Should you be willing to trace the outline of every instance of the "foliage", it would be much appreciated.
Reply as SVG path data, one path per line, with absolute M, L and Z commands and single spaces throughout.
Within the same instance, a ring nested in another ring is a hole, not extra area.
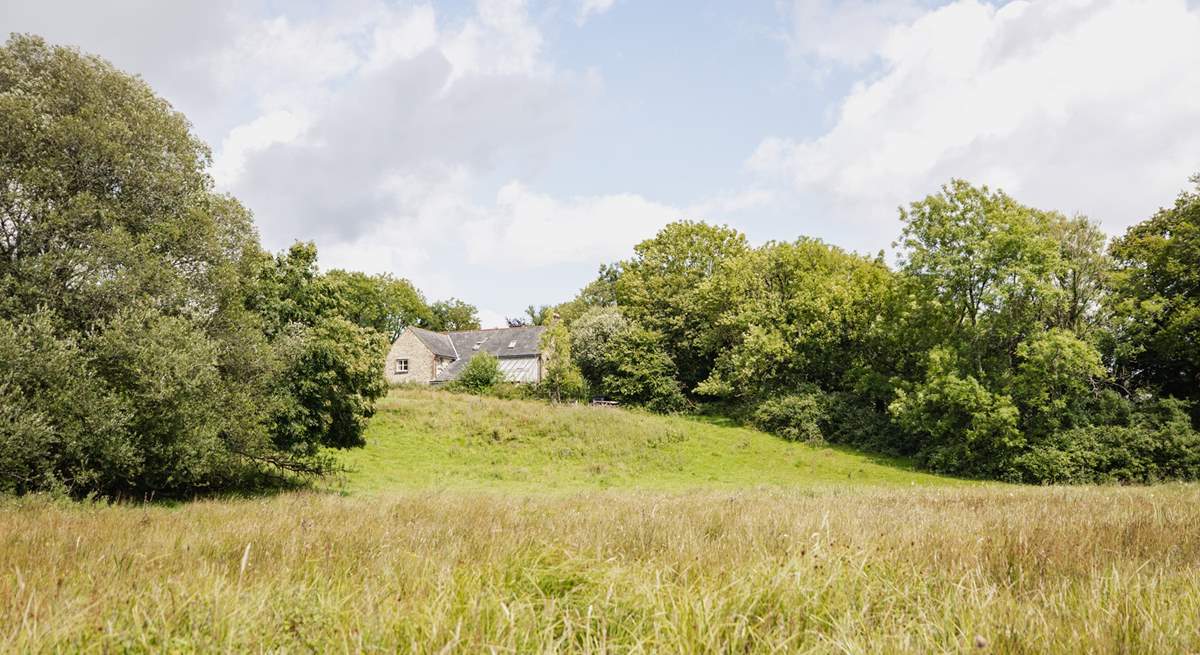
M 503 375 L 499 367 L 499 360 L 489 353 L 481 351 L 475 354 L 466 365 L 458 378 L 448 385 L 451 389 L 464 391 L 472 393 L 485 393 L 503 381 Z
M 187 121 L 138 79 L 118 72 L 105 62 L 31 37 L 13 36 L 0 51 L 0 339 L 0 398 L 0 468 L 6 476 L 1 489 L 21 493 L 48 489 L 76 495 L 186 495 L 209 489 L 238 487 L 266 472 L 321 473 L 329 465 L 319 446 L 358 444 L 372 402 L 382 391 L 378 336 L 338 318 L 339 295 L 330 291 L 315 269 L 315 247 L 302 243 L 278 259 L 262 253 L 248 212 L 234 199 L 214 192 L 207 173 L 208 148 L 190 133 Z M 329 386 L 306 393 L 318 376 Z
M 362 433 L 373 410 L 373 402 L 387 390 L 381 367 L 389 342 L 387 336 L 374 328 L 355 324 L 340 314 L 355 296 L 343 297 L 348 276 L 335 275 L 332 281 L 318 274 L 316 248 L 311 244 L 298 243 L 260 268 L 257 291 L 251 303 L 264 318 L 281 358 L 282 370 L 278 386 L 287 391 L 273 417 L 272 439 L 278 448 L 290 453 L 316 456 L 319 446 L 346 447 L 362 445 Z
M 335 300 L 335 312 L 356 325 L 374 330 L 385 336 L 389 342 L 394 341 L 409 325 L 426 325 L 433 321 L 433 315 L 420 292 L 407 280 L 394 277 L 388 274 L 370 275 L 364 273 L 333 270 L 324 275 L 324 284 L 330 287 L 329 292 Z
M 823 442 L 821 426 L 826 420 L 823 395 L 816 391 L 815 393 L 792 394 L 770 398 L 758 403 L 751 416 L 752 423 L 764 431 L 770 432 L 790 441 Z
M 1020 408 L 1025 434 L 1033 438 L 1039 438 L 1087 421 L 1088 406 L 1099 384 L 1107 375 L 1099 351 L 1061 327 L 1035 335 L 1018 345 L 1016 354 L 1019 362 L 1011 385 L 1012 395 Z
M 572 357 L 584 377 L 594 386 L 598 386 L 602 379 L 613 372 L 614 365 L 617 361 L 611 352 L 617 342 L 630 328 L 630 323 L 615 306 L 589 308 L 570 325 L 570 335 L 572 346 Z
M 1180 194 L 1173 206 L 1160 210 L 1148 220 L 1132 227 L 1112 245 L 1112 254 L 1118 264 L 1114 279 L 1114 292 L 1108 304 L 1115 317 L 1116 357 L 1120 376 L 1132 385 L 1147 385 L 1168 396 L 1200 400 L 1200 265 L 1200 176 L 1194 178 L 1195 190 Z M 1200 414 L 1193 417 L 1200 422 Z
M 571 300 L 557 306 L 555 310 L 563 321 L 569 326 L 579 317 L 592 308 L 607 307 L 613 307 L 617 305 L 615 287 L 616 281 L 620 274 L 620 264 L 614 265 L 601 265 L 597 278 L 588 284 Z
M 911 452 L 921 463 L 938 472 L 964 475 L 1003 476 L 1008 463 L 1024 444 L 1024 438 L 1018 427 L 1018 410 L 1008 396 L 992 393 L 974 377 L 960 375 L 950 352 L 940 348 L 932 353 L 925 381 L 898 390 L 889 410 L 898 426 L 910 436 Z
M 480 323 L 477 310 L 474 306 L 455 298 L 435 302 L 429 306 L 431 317 L 423 327 L 437 332 L 480 330 Z
M 68 492 L 80 489 L 110 489 L 137 478 L 143 462 L 136 440 L 127 428 L 125 416 L 130 411 L 119 398 L 101 385 L 87 361 L 87 354 L 74 337 L 55 334 L 56 318 L 47 310 L 39 310 L 31 315 L 11 321 L 0 318 L 0 492 L 24 493 L 37 490 Z
M 704 304 L 719 309 L 713 317 L 709 342 L 722 344 L 712 374 L 696 390 L 712 396 L 755 396 L 812 383 L 828 390 L 839 387 L 847 370 L 876 361 L 879 353 L 874 336 L 881 318 L 877 300 L 886 294 L 892 275 L 880 260 L 872 261 L 810 239 L 801 239 L 794 243 L 770 243 L 731 259 L 703 287 Z
M 689 407 L 689 403 L 683 393 L 677 378 L 677 369 L 671 356 L 666 352 L 660 335 L 644 328 L 635 327 L 618 334 L 608 354 L 607 371 L 600 383 L 600 389 L 604 395 L 622 403 L 643 405 L 654 411 L 663 412 L 681 411 Z
M 1015 467 L 1023 481 L 1042 483 L 1110 483 L 1114 482 L 1153 483 L 1165 480 L 1200 480 L 1200 436 L 1186 420 L 1182 425 L 1155 427 L 1143 424 L 1125 426 L 1115 425 L 1094 425 L 1075 428 L 1056 434 L 1045 443 L 1036 446 L 1016 459 Z
M 566 326 L 560 320 L 552 320 L 541 335 L 540 348 L 545 358 L 543 375 L 538 387 L 539 392 L 554 402 L 585 399 L 587 390 L 582 374 L 572 359 L 571 338 Z
M 633 258 L 620 264 L 620 272 L 614 284 L 615 299 L 630 320 L 660 335 L 665 349 L 670 353 L 678 371 L 678 380 L 689 391 L 709 376 L 717 347 L 707 336 L 707 328 L 717 309 L 706 302 L 707 298 L 701 291 L 703 282 L 718 272 L 723 265 L 749 250 L 745 236 L 731 228 L 710 226 L 702 223 L 683 221 L 667 225 L 654 238 L 635 245 Z

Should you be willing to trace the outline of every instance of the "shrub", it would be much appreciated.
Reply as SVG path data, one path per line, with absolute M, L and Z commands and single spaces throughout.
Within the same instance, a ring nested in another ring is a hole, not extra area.
M 827 419 L 823 394 L 819 392 L 810 392 L 767 399 L 759 403 L 751 415 L 751 422 L 757 427 L 788 440 L 814 442 L 823 440 L 821 426 Z
M 824 437 L 830 442 L 866 448 L 894 455 L 912 454 L 904 448 L 907 444 L 900 431 L 895 429 L 886 411 L 877 407 L 851 392 L 836 392 L 827 394 L 823 403 L 825 415 L 821 426 Z
M 452 389 L 464 391 L 477 394 L 487 392 L 503 381 L 503 376 L 499 368 L 499 362 L 497 358 L 489 353 L 479 351 L 468 363 L 457 379 L 448 386 Z
M 1013 456 L 1021 452 L 1025 443 L 1024 437 L 1018 428 L 1019 412 L 1008 396 L 991 392 L 973 377 L 960 375 L 954 368 L 952 355 L 944 349 L 932 351 L 926 380 L 908 389 L 898 389 L 896 398 L 888 408 L 897 426 L 905 431 L 916 447 L 914 454 L 920 463 L 938 472 L 965 475 L 1002 476 Z
M 534 385 L 530 384 L 501 381 L 480 393 L 500 399 L 509 400 L 521 400 L 532 399 L 538 396 Z
M 603 378 L 600 388 L 605 395 L 626 404 L 642 405 L 655 412 L 666 413 L 682 411 L 688 408 L 690 404 L 683 394 L 677 379 L 675 362 L 663 348 L 661 338 L 657 333 L 641 328 L 633 328 L 621 334 L 610 352 L 611 372 Z
M 1022 481 L 1036 483 L 1151 483 L 1167 479 L 1195 480 L 1200 477 L 1200 434 L 1187 426 L 1169 425 L 1156 429 L 1146 425 L 1130 426 L 1114 426 L 1108 425 L 1077 428 L 1057 434 L 1047 443 L 1039 445 L 1016 459 L 1014 466 Z

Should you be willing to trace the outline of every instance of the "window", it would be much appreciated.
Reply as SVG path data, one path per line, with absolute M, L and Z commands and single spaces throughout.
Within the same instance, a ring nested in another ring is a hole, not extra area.
M 408 359 L 396 359 L 395 362 L 395 374 L 407 374 L 409 370 Z

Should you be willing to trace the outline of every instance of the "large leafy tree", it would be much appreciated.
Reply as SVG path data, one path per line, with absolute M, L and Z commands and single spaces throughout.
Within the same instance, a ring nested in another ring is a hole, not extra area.
M 317 251 L 312 243 L 296 243 L 289 250 L 265 261 L 259 272 L 256 291 L 249 304 L 262 317 L 268 334 L 280 353 L 284 368 L 278 387 L 284 391 L 279 409 L 273 413 L 273 440 L 278 447 L 299 456 L 316 456 L 320 445 L 342 447 L 362 445 L 366 421 L 373 413 L 373 403 L 386 389 L 381 370 L 389 335 L 369 322 L 364 326 L 353 320 L 374 309 L 355 305 L 360 290 L 346 284 L 348 275 L 322 276 L 317 267 Z
M 708 305 L 701 286 L 726 263 L 748 251 L 749 247 L 744 235 L 731 228 L 681 220 L 664 227 L 656 236 L 635 246 L 633 258 L 620 264 L 620 273 L 614 285 L 615 298 L 629 319 L 660 336 L 667 351 L 676 364 L 680 381 L 689 391 L 709 376 L 719 345 L 712 340 L 708 328 L 718 308 Z
M 475 330 L 480 329 L 480 321 L 476 307 L 456 298 L 435 302 L 429 307 L 430 313 L 430 318 L 424 327 L 437 331 L 452 331 Z
M 1115 317 L 1119 338 L 1118 359 L 1123 375 L 1133 383 L 1154 386 L 1166 395 L 1200 401 L 1200 175 L 1192 179 L 1197 189 L 1181 193 L 1172 207 L 1161 209 L 1150 219 L 1132 227 L 1113 244 L 1111 251 L 1118 265 L 1114 278 L 1114 295 L 1110 304 Z
M 325 274 L 323 283 L 328 286 L 336 305 L 336 312 L 356 325 L 377 331 L 393 342 L 409 325 L 428 325 L 433 319 L 433 314 L 421 293 L 408 280 L 387 274 L 373 275 L 334 269 Z
M 908 209 L 901 209 L 902 231 L 898 244 L 902 251 L 901 268 L 916 289 L 918 326 L 913 326 L 932 340 L 930 346 L 944 344 L 953 348 L 970 373 L 979 377 L 1009 366 L 1019 341 L 1041 327 L 1043 315 L 1056 292 L 1050 279 L 1058 264 L 1058 243 L 1051 237 L 1051 215 L 1021 205 L 1003 192 L 973 186 L 962 180 L 953 180 L 938 193 L 911 204 Z
M 351 443 L 362 422 L 344 430 L 336 419 L 291 437 L 281 432 L 276 418 L 309 401 L 290 384 L 322 350 L 361 352 L 372 347 L 362 335 L 312 324 L 297 328 L 324 301 L 304 275 L 274 281 L 261 275 L 275 265 L 259 246 L 249 213 L 235 199 L 215 193 L 208 173 L 209 149 L 190 132 L 187 120 L 136 78 L 123 74 L 104 61 L 27 36 L 13 36 L 0 51 L 0 351 L 0 489 L 21 492 L 43 489 L 114 494 L 191 493 L 201 489 L 239 484 L 267 469 L 313 472 L 324 470 L 319 445 Z M 335 405 L 369 400 L 373 383 L 361 375 L 344 386 L 342 378 L 323 393 L 338 396 Z M 349 409 L 352 416 L 364 416 L 364 406 Z
M 883 326 L 879 300 L 887 295 L 893 275 L 881 261 L 867 259 L 811 239 L 801 239 L 793 243 L 770 243 L 730 259 L 703 287 L 706 306 L 721 308 L 711 319 L 717 342 L 726 345 L 720 349 L 712 375 L 699 389 L 720 396 L 757 396 L 810 384 L 829 390 L 842 386 L 846 373 L 864 364 L 874 364 L 881 356 L 875 336 Z

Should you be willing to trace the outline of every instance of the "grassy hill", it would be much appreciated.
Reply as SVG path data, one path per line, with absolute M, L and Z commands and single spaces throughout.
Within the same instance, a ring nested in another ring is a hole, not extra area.
M 665 417 L 631 410 L 586 406 L 553 406 L 542 402 L 503 400 L 424 389 L 392 389 L 367 430 L 367 447 L 339 454 L 351 471 L 343 484 L 351 492 L 417 489 L 486 489 L 516 491 L 566 491 L 599 488 L 630 488 L 666 490 L 852 485 L 942 485 L 962 482 L 914 471 L 900 461 L 874 457 L 845 449 L 788 442 L 768 434 L 718 421 L 688 417 Z

